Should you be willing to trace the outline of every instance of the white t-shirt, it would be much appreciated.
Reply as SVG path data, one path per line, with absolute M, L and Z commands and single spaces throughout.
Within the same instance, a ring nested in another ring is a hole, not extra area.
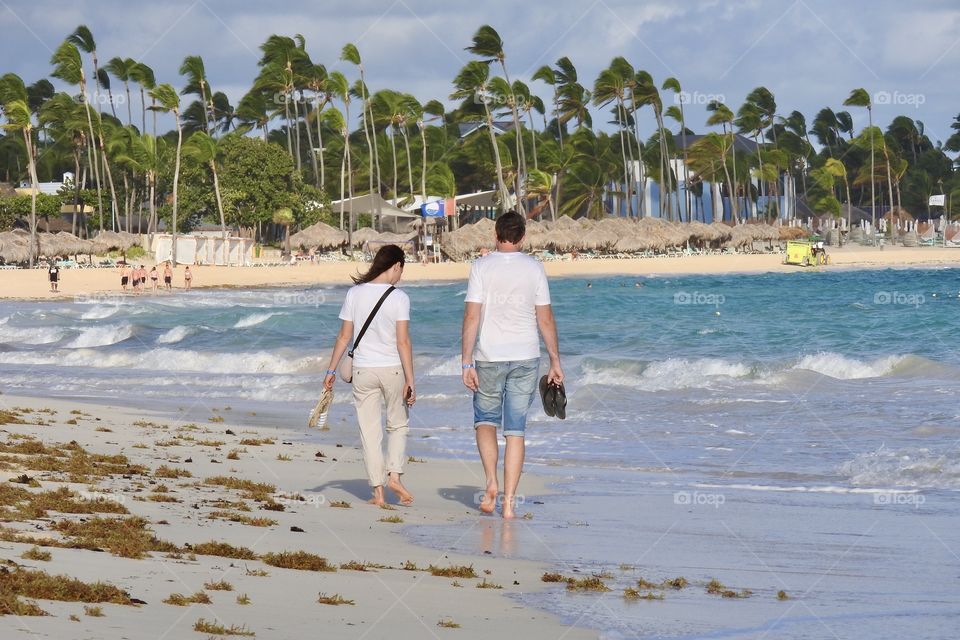
M 465 302 L 481 303 L 481 317 L 478 338 L 474 355 L 476 360 L 491 362 L 534 359 L 540 357 L 540 343 L 535 307 L 550 305 L 549 285 L 542 264 L 526 254 L 518 252 L 494 252 L 475 261 L 471 268 Z
M 410 304 L 408 295 L 397 288 L 388 296 L 374 318 L 354 354 L 354 367 L 383 367 L 398 366 L 402 365 L 397 346 L 397 337 L 396 322 L 410 320 Z M 352 345 L 373 308 L 390 285 L 384 284 L 366 283 L 349 288 L 339 315 L 339 319 L 353 322 L 353 338 Z

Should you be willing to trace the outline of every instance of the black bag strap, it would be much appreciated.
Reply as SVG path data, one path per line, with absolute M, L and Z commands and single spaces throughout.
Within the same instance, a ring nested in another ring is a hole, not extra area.
M 395 286 L 390 286 L 384 293 L 378 301 L 368 316 L 357 337 L 352 348 L 347 354 L 352 357 L 366 331 L 387 297 L 395 290 Z

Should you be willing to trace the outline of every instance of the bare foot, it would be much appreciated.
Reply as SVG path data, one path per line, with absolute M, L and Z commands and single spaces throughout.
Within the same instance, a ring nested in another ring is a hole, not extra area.
M 481 512 L 489 514 L 493 513 L 495 509 L 498 492 L 498 489 L 495 485 L 487 488 L 479 506 Z
M 507 498 L 505 495 L 502 510 L 502 517 L 505 519 L 515 519 L 514 502 L 513 497 Z
M 378 486 L 373 488 L 373 497 L 367 501 L 370 504 L 380 507 L 384 506 L 386 503 L 384 497 L 384 492 L 382 486 Z
M 387 485 L 391 491 L 397 495 L 402 505 L 409 506 L 414 502 L 413 496 L 406 489 L 401 482 L 399 476 L 391 474 L 388 480 Z

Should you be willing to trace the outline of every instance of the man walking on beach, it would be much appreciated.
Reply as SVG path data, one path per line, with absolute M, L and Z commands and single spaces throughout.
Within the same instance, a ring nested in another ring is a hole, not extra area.
M 564 380 L 560 363 L 557 332 L 550 302 L 549 286 L 542 264 L 520 251 L 525 233 L 525 218 L 514 211 L 507 211 L 496 220 L 496 252 L 477 259 L 471 269 L 466 297 L 462 333 L 462 377 L 464 385 L 473 391 L 474 421 L 477 445 L 486 477 L 486 488 L 479 507 L 485 514 L 494 512 L 499 490 L 497 471 L 499 451 L 496 429 L 502 425 L 505 439 L 503 518 L 515 518 L 515 500 L 525 455 L 524 431 L 527 413 L 537 393 L 541 335 L 550 359 L 548 379 L 558 385 Z

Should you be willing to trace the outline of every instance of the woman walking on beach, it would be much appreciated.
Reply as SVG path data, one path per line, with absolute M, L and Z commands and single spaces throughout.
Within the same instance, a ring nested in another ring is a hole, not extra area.
M 150 278 L 152 282 L 152 291 L 155 295 L 157 289 L 158 279 L 158 272 L 155 264 L 150 271 Z
M 356 285 L 348 291 L 339 316 L 342 321 L 324 381 L 325 389 L 333 389 L 337 367 L 346 352 L 353 359 L 352 384 L 366 469 L 373 496 L 370 503 L 380 506 L 385 505 L 384 484 L 397 495 L 402 505 L 412 505 L 413 497 L 401 483 L 408 430 L 408 409 L 416 401 L 413 364 L 412 345 L 409 334 L 409 297 L 394 287 L 401 278 L 405 262 L 403 250 L 395 245 L 386 245 L 378 251 L 368 272 L 352 279 Z M 386 404 L 387 456 L 385 462 L 382 447 L 381 404 Z
M 189 291 L 191 288 L 192 283 L 193 275 L 189 266 L 189 265 L 185 267 L 184 277 L 184 281 L 185 289 Z

